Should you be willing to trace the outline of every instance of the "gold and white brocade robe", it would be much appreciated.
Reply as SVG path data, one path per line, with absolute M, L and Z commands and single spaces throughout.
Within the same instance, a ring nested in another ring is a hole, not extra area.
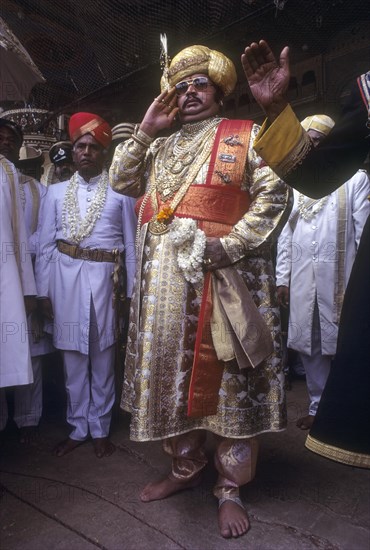
M 289 214 L 291 202 L 289 189 L 261 160 L 251 147 L 259 128 L 254 125 L 248 151 L 243 188 L 249 190 L 252 202 L 249 210 L 221 242 L 244 280 L 260 312 L 271 331 L 274 347 L 272 355 L 255 369 L 240 370 L 236 362 L 225 363 L 217 414 L 200 418 L 188 418 L 187 413 L 187 399 L 192 367 L 199 309 L 202 293 L 202 284 L 196 288 L 185 280 L 177 264 L 176 251 L 168 234 L 152 235 L 144 223 L 140 233 L 138 263 L 132 300 L 124 382 L 121 407 L 132 414 L 131 427 L 131 439 L 141 441 L 162 439 L 197 429 L 205 429 L 224 437 L 235 438 L 248 438 L 264 432 L 279 431 L 286 427 L 286 408 L 281 357 L 281 341 L 279 309 L 276 296 L 274 270 L 270 251 Z M 139 197 L 148 189 L 152 172 L 151 167 L 163 154 L 166 138 L 157 138 L 148 150 L 131 139 L 117 146 L 109 177 L 113 188 L 117 192 Z M 208 166 L 206 161 L 193 183 L 205 183 Z M 178 132 L 167 139 L 178 140 Z M 209 144 L 209 156 L 213 145 L 213 138 Z

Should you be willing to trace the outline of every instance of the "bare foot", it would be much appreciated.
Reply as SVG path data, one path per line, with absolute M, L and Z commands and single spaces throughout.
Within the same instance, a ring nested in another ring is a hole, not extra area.
M 54 448 L 53 453 L 54 454 L 59 457 L 63 456 L 74 450 L 76 447 L 80 446 L 83 442 L 84 441 L 74 440 L 70 438 L 69 438 L 61 442 Z
M 140 494 L 140 500 L 143 502 L 147 502 L 164 499 L 174 494 L 183 490 L 193 488 L 197 486 L 201 483 L 201 476 L 197 475 L 196 477 L 188 481 L 179 481 L 169 476 L 156 482 L 152 482 L 147 485 Z
M 218 515 L 220 534 L 225 538 L 238 537 L 243 535 L 248 531 L 250 526 L 248 516 L 246 510 L 241 506 L 231 500 L 227 500 L 220 506 Z
M 27 426 L 29 427 L 24 427 L 20 428 L 20 443 L 25 444 L 30 444 L 34 442 L 38 439 L 39 435 L 38 427 L 36 426 Z
M 115 445 L 107 438 L 109 437 L 104 437 L 102 438 L 94 438 L 93 441 L 95 453 L 96 457 L 99 458 L 107 457 L 113 454 L 113 453 L 116 449 Z
M 313 423 L 315 417 L 312 415 L 308 415 L 304 417 L 299 418 L 296 424 L 301 430 L 308 430 L 312 427 Z

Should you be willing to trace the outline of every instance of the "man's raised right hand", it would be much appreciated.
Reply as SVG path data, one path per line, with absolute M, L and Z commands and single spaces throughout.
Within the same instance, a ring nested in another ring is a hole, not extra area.
M 289 48 L 285 47 L 282 51 L 278 63 L 271 49 L 266 41 L 262 40 L 247 47 L 241 57 L 242 65 L 252 93 L 254 97 L 264 111 L 271 122 L 283 111 L 287 104 L 286 95 L 290 80 L 289 59 Z

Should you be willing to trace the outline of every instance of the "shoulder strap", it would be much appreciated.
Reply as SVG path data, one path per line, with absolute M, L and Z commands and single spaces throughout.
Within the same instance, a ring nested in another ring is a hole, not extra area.
M 243 178 L 249 146 L 251 131 L 254 122 L 250 120 L 232 120 L 224 119 L 218 126 L 214 142 L 206 181 L 206 185 L 227 185 L 240 187 Z
M 347 211 L 347 205 L 346 186 L 343 185 L 338 188 L 337 193 L 338 210 L 337 215 L 337 239 L 336 241 L 337 257 L 336 273 L 334 301 L 334 322 L 339 322 L 345 291 L 345 264 L 346 246 L 347 222 L 348 218 Z

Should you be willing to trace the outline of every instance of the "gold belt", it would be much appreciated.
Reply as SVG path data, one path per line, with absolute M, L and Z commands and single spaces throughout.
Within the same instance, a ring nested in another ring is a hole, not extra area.
M 71 257 L 75 259 L 79 259 L 92 261 L 97 262 L 110 262 L 114 263 L 116 259 L 117 253 L 115 252 L 111 252 L 100 249 L 96 249 L 82 248 L 77 245 L 71 244 L 61 240 L 57 240 L 57 245 L 58 251 Z

